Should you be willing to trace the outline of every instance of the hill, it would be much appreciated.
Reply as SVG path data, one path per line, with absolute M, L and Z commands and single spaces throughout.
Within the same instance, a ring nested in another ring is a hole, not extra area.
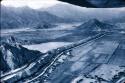
M 92 31 L 111 31 L 117 27 L 114 25 L 113 25 L 106 23 L 100 21 L 96 19 L 92 19 L 90 20 L 89 20 L 83 24 L 77 27 L 78 30 L 83 31 L 89 32 Z

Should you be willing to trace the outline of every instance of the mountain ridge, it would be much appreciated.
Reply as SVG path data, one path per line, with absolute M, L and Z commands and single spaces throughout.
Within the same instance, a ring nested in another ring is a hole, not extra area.
M 91 19 L 87 21 L 81 25 L 77 27 L 79 30 L 88 31 L 111 31 L 117 27 L 114 25 L 113 25 L 99 21 L 98 19 Z
M 32 9 L 28 7 L 22 7 L 18 8 L 10 7 L 6 7 L 2 5 L 1 8 L 1 12 L 2 10 L 1 15 L 1 24 L 2 28 L 1 26 L 2 29 L 7 28 L 11 28 L 26 27 L 30 27 L 35 26 L 40 23 L 45 22 L 54 23 L 58 22 L 62 22 L 66 21 L 65 19 L 58 17 L 49 13 L 45 11 L 39 11 Z
M 86 21 L 94 18 L 102 20 L 102 21 L 106 21 L 111 23 L 115 22 L 115 23 L 120 21 L 118 20 L 122 20 L 119 22 L 125 22 L 125 20 L 122 18 L 125 17 L 124 12 L 125 14 L 125 12 L 124 8 L 116 8 L 118 9 L 114 8 L 107 8 L 109 9 L 105 8 L 99 8 L 101 9 L 92 8 L 86 8 L 77 6 L 70 4 L 57 4 L 51 7 L 38 9 L 40 10 L 38 11 L 46 11 L 52 14 L 62 18 L 66 18 L 70 19 L 74 21 Z
M 7 71 L 13 70 L 17 68 L 19 68 L 33 61 L 42 55 L 44 53 L 42 53 L 38 51 L 28 50 L 28 49 L 21 46 L 21 45 L 14 43 L 16 44 L 11 44 L 3 42 L 2 43 L 0 46 L 1 61 L 0 67 L 1 65 L 0 69 L 2 73 L 9 72 Z

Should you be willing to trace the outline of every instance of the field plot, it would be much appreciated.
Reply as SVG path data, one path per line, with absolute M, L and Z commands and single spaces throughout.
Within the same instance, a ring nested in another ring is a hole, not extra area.
M 124 62 L 125 58 L 125 41 L 124 40 L 120 42 L 120 44 L 117 49 L 113 54 L 113 55 L 110 60 L 109 63 L 110 64 L 118 65 L 121 66 L 125 66 L 125 60 Z
M 111 35 L 108 35 L 93 41 L 87 43 L 74 48 L 70 51 L 72 56 L 69 59 L 67 56 L 67 59 L 61 65 L 57 67 L 53 73 L 49 75 L 49 77 L 48 81 L 52 83 L 70 83 L 72 81 L 77 79 L 78 82 L 80 79 L 78 81 L 77 77 L 82 75 L 84 79 L 83 78 L 83 83 L 88 80 L 88 82 L 94 82 L 98 80 L 94 78 L 96 77 L 96 76 L 101 78 L 105 81 L 102 82 L 108 83 L 113 77 L 113 76 L 122 71 L 125 70 L 125 68 L 123 67 L 119 67 L 121 66 L 120 63 L 122 63 L 124 59 L 123 57 L 125 56 L 121 55 L 121 58 L 119 58 L 118 59 L 118 55 L 114 57 L 113 57 L 115 52 L 117 51 L 121 52 L 118 50 L 119 46 L 122 47 L 123 49 L 124 45 L 121 46 L 120 39 L 115 40 L 115 36 Z M 84 77 L 84 75 L 91 75 L 88 78 Z M 117 64 L 116 60 L 119 61 Z M 116 63 L 115 65 L 112 63 Z M 121 53 L 124 54 L 123 52 Z M 110 38 L 111 37 L 113 38 Z M 121 62 L 120 61 L 121 59 Z M 91 79 L 92 78 L 94 79 Z

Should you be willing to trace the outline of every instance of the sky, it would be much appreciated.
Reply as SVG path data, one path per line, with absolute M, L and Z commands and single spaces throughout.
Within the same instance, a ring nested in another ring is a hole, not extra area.
M 54 0 L 4 0 L 0 3 L 5 6 L 19 7 L 28 6 L 34 9 L 44 8 L 52 6 L 56 4 L 61 3 L 60 1 Z
M 61 3 L 66 4 L 68 3 L 61 2 L 56 0 L 2 0 L 1 4 L 5 6 L 19 7 L 27 6 L 34 9 L 45 8 L 53 6 L 60 3 L 63 4 Z M 121 11 L 121 10 L 124 11 L 125 11 L 125 7 L 123 8 L 116 8 L 118 9 Z M 114 11 L 115 8 L 110 8 L 111 11 L 113 9 Z M 81 7 L 85 9 L 87 8 L 83 7 Z M 90 7 L 89 9 L 91 9 Z M 101 8 L 100 7 L 100 9 L 101 9 Z

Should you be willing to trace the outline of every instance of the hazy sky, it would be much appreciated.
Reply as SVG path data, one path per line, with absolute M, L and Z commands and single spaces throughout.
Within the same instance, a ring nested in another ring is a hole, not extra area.
M 56 0 L 3 0 L 1 3 L 6 6 L 20 7 L 24 6 L 28 6 L 34 9 L 36 9 L 44 7 L 45 9 L 45 7 L 49 7 L 59 3 L 62 3 Z
M 52 6 L 59 3 L 63 3 L 64 5 L 64 2 L 62 2 L 55 0 L 4 0 L 0 3 L 6 6 L 20 7 L 24 6 L 28 6 L 34 9 L 44 8 Z M 125 11 L 125 7 L 123 8 L 116 8 L 117 9 L 121 11 Z M 114 10 L 115 8 L 109 8 L 112 12 L 112 9 Z M 84 10 L 87 8 L 83 7 L 80 7 L 83 8 L 84 8 Z M 101 10 L 103 9 L 101 8 L 100 8 Z M 89 9 L 91 9 L 90 7 Z M 66 3 L 65 2 L 65 4 L 66 4 Z M 88 10 L 88 7 L 87 9 Z M 104 9 L 105 9 L 105 8 L 104 7 Z

